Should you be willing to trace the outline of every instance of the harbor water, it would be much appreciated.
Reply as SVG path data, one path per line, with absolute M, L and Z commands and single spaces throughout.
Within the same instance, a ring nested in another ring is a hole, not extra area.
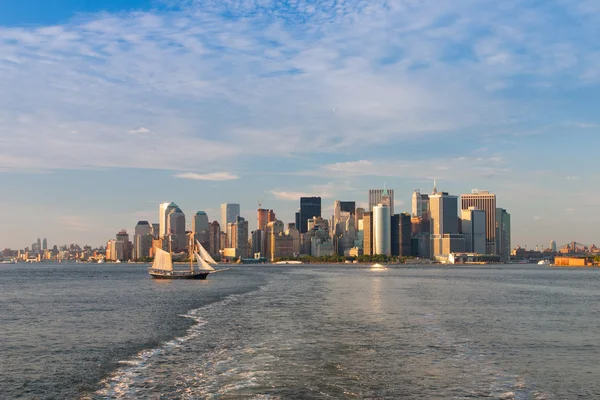
M 585 399 L 600 398 L 600 318 L 600 269 L 565 269 L 534 265 L 497 265 L 464 267 L 420 266 L 385 266 L 378 268 L 351 265 L 234 266 L 203 281 L 163 281 L 150 279 L 145 265 L 127 264 L 37 264 L 0 266 L 0 398 L 5 399 L 219 399 L 265 398 L 274 399 L 376 398 L 381 399 Z

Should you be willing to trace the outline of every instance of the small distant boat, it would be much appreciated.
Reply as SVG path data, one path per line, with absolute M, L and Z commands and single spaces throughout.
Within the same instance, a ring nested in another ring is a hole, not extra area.
M 102 258 L 97 261 L 98 264 L 101 264 L 105 263 L 105 260 Z
M 538 265 L 551 265 L 551 261 L 549 260 L 540 260 L 538 263 Z
M 292 260 L 288 261 L 279 261 L 274 263 L 277 264 L 281 264 L 285 265 L 290 264 L 296 265 L 298 264 L 302 264 L 302 261 L 296 260 Z
M 172 255 L 170 253 L 158 248 L 155 249 L 155 254 L 154 261 L 149 270 L 151 277 L 157 279 L 198 279 L 203 280 L 207 278 L 210 273 L 218 272 L 223 270 L 216 270 L 199 254 L 202 254 L 216 265 L 216 263 L 200 243 L 196 241 L 196 245 L 194 244 L 193 233 L 190 232 L 189 250 L 190 256 L 190 270 L 176 270 L 173 268 Z

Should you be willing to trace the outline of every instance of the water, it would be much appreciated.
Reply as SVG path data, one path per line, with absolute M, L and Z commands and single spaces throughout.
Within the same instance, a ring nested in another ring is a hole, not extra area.
M 474 399 L 479 398 L 530 399 L 600 398 L 599 330 L 600 294 L 600 270 L 566 269 L 532 266 L 517 266 L 449 268 L 408 266 L 374 270 L 353 266 L 238 266 L 203 281 L 156 281 L 149 278 L 143 265 L 62 265 L 36 264 L 0 266 L 0 398 L 64 399 L 69 398 L 101 399 L 296 398 Z

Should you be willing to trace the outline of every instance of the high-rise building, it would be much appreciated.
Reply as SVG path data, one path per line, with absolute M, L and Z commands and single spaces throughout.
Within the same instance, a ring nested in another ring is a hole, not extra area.
M 369 211 L 370 212 L 364 212 L 362 221 L 363 227 L 363 255 L 374 255 L 373 232 L 373 212 Z
M 232 226 L 231 233 L 232 231 L 232 242 L 230 247 L 236 249 L 237 254 L 244 258 L 248 257 L 248 222 L 242 217 L 238 216 L 235 223 L 231 224 Z
M 479 210 L 475 207 L 470 207 L 466 210 L 461 210 L 461 231 L 465 239 L 465 251 L 470 253 L 485 254 L 486 250 L 486 212 L 483 210 Z
M 408 213 L 401 213 L 399 219 L 399 233 L 400 231 L 399 240 L 399 247 L 400 251 L 399 256 L 406 257 L 413 255 L 412 248 L 412 230 L 411 215 Z
M 446 256 L 451 253 L 464 252 L 464 237 L 459 234 L 458 223 L 458 198 L 447 193 L 434 190 L 435 194 L 429 196 L 431 220 L 431 254 L 433 257 L 438 256 Z
M 268 222 L 268 209 L 264 209 L 260 208 L 257 211 L 257 230 L 264 230 Z
M 38 236 L 36 243 L 36 248 L 38 252 L 42 250 L 42 243 L 40 238 Z
M 300 197 L 300 208 L 299 212 L 298 221 L 296 221 L 296 226 L 299 227 L 300 233 L 306 233 L 308 229 L 308 220 L 314 217 L 321 217 L 321 197 Z
M 126 230 L 122 230 L 116 234 L 115 251 L 116 256 L 115 260 L 125 261 L 130 259 L 129 236 Z
M 42 244 L 42 250 L 44 250 L 44 251 L 48 249 L 47 239 L 45 238 L 44 237 Z
M 496 208 L 496 244 L 497 254 L 500 255 L 502 261 L 507 261 L 510 259 L 511 247 L 511 229 L 510 214 L 506 210 L 501 208 Z
M 194 233 L 196 241 L 197 239 L 205 248 L 208 244 L 208 240 L 209 232 L 208 234 L 209 226 L 209 221 L 206 212 L 202 211 L 198 211 L 194 216 L 192 220 L 192 230 Z
M 550 250 L 555 253 L 557 252 L 557 244 L 553 239 L 550 243 Z
M 168 220 L 167 220 L 169 212 L 177 207 L 177 205 L 173 202 L 169 203 L 161 203 L 159 206 L 159 237 L 163 237 L 169 233 Z
M 373 208 L 379 204 L 386 205 L 389 207 L 391 215 L 393 215 L 394 209 L 394 189 L 387 189 L 373 189 L 369 190 L 369 207 L 372 212 Z
M 221 245 L 221 229 L 219 224 L 217 221 L 213 221 L 209 226 L 209 245 L 208 250 L 212 257 L 216 257 L 220 255 Z
M 233 203 L 222 203 L 221 206 L 221 225 L 224 230 L 225 228 L 226 238 L 226 242 L 222 244 L 226 247 L 230 247 L 231 238 L 230 224 L 235 222 L 237 217 L 240 216 L 240 205 Z
M 263 242 L 264 244 L 264 230 L 260 230 L 258 229 L 254 231 L 253 231 L 251 235 L 251 247 L 252 257 L 256 256 L 256 254 L 260 254 L 261 257 L 265 256 L 264 255 Z
M 233 223 L 236 221 L 236 217 L 240 216 L 240 205 L 233 203 L 222 203 L 221 206 L 221 219 L 220 224 L 222 227 L 226 227 L 228 223 Z
M 428 220 L 429 216 L 429 195 L 420 193 L 420 190 L 414 190 L 412 197 L 412 217 L 422 217 Z
M 470 207 L 475 207 L 480 210 L 484 210 L 486 213 L 486 254 L 499 254 L 496 250 L 496 195 L 485 191 L 473 190 L 471 194 L 465 194 L 461 195 L 461 209 L 467 210 Z
M 153 239 L 152 228 L 148 221 L 138 221 L 138 222 L 135 228 L 134 234 L 133 251 L 132 258 L 137 260 L 143 257 L 149 257 Z
M 186 233 L 186 220 L 185 215 L 180 208 L 176 207 L 176 208 L 170 210 L 167 216 L 167 222 L 168 230 L 167 234 L 170 238 L 171 250 L 174 252 L 181 252 L 186 250 L 188 239 Z
M 334 203 L 334 226 L 339 221 L 341 214 L 341 213 L 346 212 L 354 216 L 354 215 L 356 211 L 355 202 L 353 201 L 345 201 L 335 200 Z
M 391 255 L 391 222 L 390 207 L 384 204 L 379 204 L 373 207 L 373 254 Z

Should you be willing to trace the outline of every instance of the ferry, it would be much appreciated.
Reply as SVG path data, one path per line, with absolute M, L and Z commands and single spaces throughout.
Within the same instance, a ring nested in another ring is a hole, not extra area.
M 551 265 L 551 261 L 546 259 L 542 260 L 541 259 L 538 263 L 538 265 Z

